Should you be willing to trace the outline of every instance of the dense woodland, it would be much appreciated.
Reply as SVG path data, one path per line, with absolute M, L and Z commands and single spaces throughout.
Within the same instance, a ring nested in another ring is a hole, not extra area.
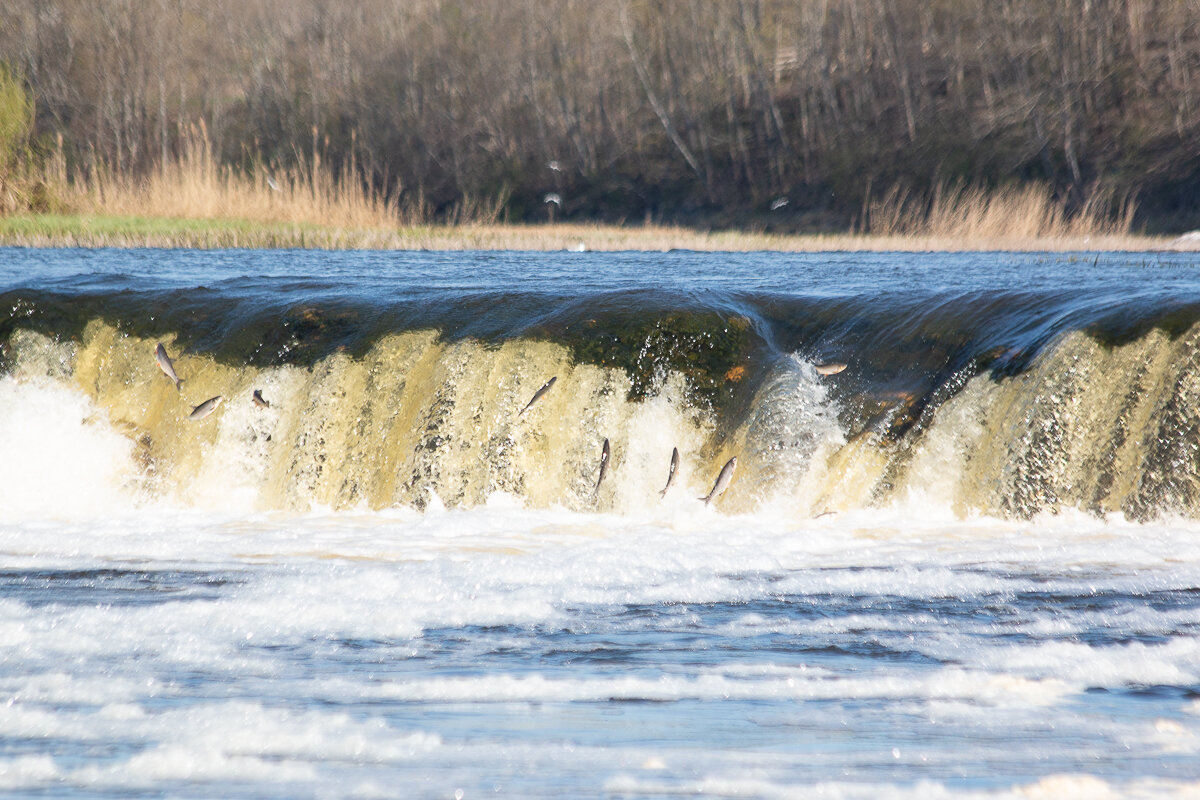
M 62 144 L 72 167 L 137 174 L 177 157 L 189 130 L 202 123 L 223 160 L 243 168 L 295 165 L 318 157 L 407 203 L 439 213 L 501 199 L 507 219 L 649 220 L 801 230 L 863 224 L 864 198 L 899 186 L 919 193 L 940 186 L 1043 182 L 1069 202 L 1081 202 L 1100 186 L 1117 199 L 1136 195 L 1141 224 L 1151 231 L 1200 227 L 1200 0 L 355 0 L 5 0 L 0 7 L 0 59 L 26 84 L 36 107 L 32 141 L 43 150 Z

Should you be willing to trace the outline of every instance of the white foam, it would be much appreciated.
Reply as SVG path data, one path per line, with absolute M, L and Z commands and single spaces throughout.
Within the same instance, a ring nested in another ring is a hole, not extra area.
M 652 678 L 599 676 L 584 680 L 530 676 L 503 675 L 392 682 L 375 686 L 373 696 L 394 700 L 453 703 L 458 702 L 505 703 L 625 701 L 738 700 L 906 699 L 916 697 L 934 701 L 959 700 L 981 707 L 1050 706 L 1071 692 L 1068 684 L 1052 679 L 1034 680 L 955 669 L 882 677 L 846 677 L 815 669 L 777 670 L 775 675 L 729 675 L 704 671 L 693 677 L 662 675 Z M 329 690 L 337 692 L 335 683 Z
M 823 781 L 798 785 L 765 775 L 711 776 L 680 782 L 671 782 L 630 774 L 623 774 L 607 781 L 604 787 L 607 792 L 627 796 L 691 796 L 793 798 L 799 795 L 837 800 L 875 800 L 882 797 L 891 800 L 1119 800 L 1183 800 L 1200 796 L 1200 782 L 1169 780 L 1108 781 L 1087 774 L 1058 774 L 1045 777 L 1034 782 L 1002 789 L 968 789 L 931 780 L 923 780 L 908 784 L 885 784 L 866 781 L 851 782 Z
M 1200 684 L 1200 639 L 1174 639 L 1162 644 L 1145 644 L 1138 642 L 1115 646 L 1097 647 L 1080 643 L 1057 641 L 990 651 L 974 657 L 975 662 L 990 662 L 991 666 L 1003 671 L 1034 676 L 1053 675 L 1081 686 L 1111 687 L 1168 685 L 1181 686 Z
M 838 417 L 839 409 L 829 396 L 828 380 L 818 375 L 814 365 L 797 353 L 784 358 L 756 394 L 751 415 L 747 422 L 742 452 L 738 456 L 743 481 L 759 487 L 753 492 L 755 499 L 777 514 L 818 513 L 823 509 L 815 505 L 825 490 L 825 473 L 831 455 L 846 442 Z
M 52 758 L 45 754 L 38 754 L 0 760 L 0 789 L 15 789 L 39 787 L 53 784 L 59 781 L 61 772 Z
M 137 707 L 105 707 L 94 713 L 55 720 L 51 714 L 26 711 L 0 713 L 0 728 L 7 737 L 104 741 L 139 746 L 129 757 L 111 766 L 95 764 L 65 771 L 42 759 L 19 765 L 22 783 L 32 785 L 52 779 L 83 787 L 146 787 L 166 781 L 210 782 L 311 783 L 318 777 L 316 762 L 404 763 L 427 757 L 441 746 L 440 736 L 420 732 L 396 730 L 381 720 L 358 721 L 342 711 L 293 711 L 266 707 L 257 702 L 233 701 L 206 704 L 151 714 Z
M 187 781 L 214 791 L 236 784 L 300 794 L 387 796 L 386 786 L 420 779 L 424 794 L 446 796 L 482 773 L 563 771 L 565 785 L 696 788 L 781 797 L 818 787 L 832 796 L 964 796 L 960 786 L 921 781 L 920 757 L 952 770 L 957 760 L 986 765 L 997 740 L 1008 759 L 988 779 L 1002 785 L 1007 765 L 1037 774 L 1051 724 L 1066 747 L 1054 770 L 1095 752 L 1171 760 L 1195 757 L 1196 709 L 1167 699 L 1141 717 L 1080 710 L 1095 698 L 1149 684 L 1195 686 L 1200 678 L 1193 609 L 1153 605 L 1148 595 L 1200 586 L 1200 525 L 1182 519 L 1144 525 L 1065 514 L 1030 521 L 915 519 L 903 509 L 868 509 L 815 521 L 768 511 L 729 516 L 691 505 L 599 514 L 532 508 L 499 496 L 484 507 L 453 509 L 230 514 L 158 506 L 81 520 L 0 522 L 0 548 L 9 569 L 145 571 L 133 604 L 116 603 L 103 575 L 72 581 L 95 584 L 96 598 L 22 589 L 0 601 L 0 695 L 13 701 L 0 711 L 0 738 L 76 747 L 67 759 L 16 757 L 0 764 L 0 787 L 82 787 L 115 795 Z M 602 729 L 573 721 L 611 712 L 613 729 L 638 731 L 646 719 L 671 717 L 677 741 L 645 747 L 609 738 L 590 750 L 576 740 Z M 829 763 L 813 773 L 789 746 L 773 754 L 710 741 L 679 743 L 692 734 L 717 737 L 727 715 L 770 743 L 798 741 Z M 574 642 L 586 663 L 591 645 L 645 643 L 644 657 L 618 669 L 559 660 Z M 896 782 L 875 772 L 860 784 L 830 782 L 838 771 L 864 769 L 876 744 L 883 760 L 898 749 Z M 1117 795 L 1136 796 L 1147 787 L 1185 793 L 1190 784 L 1121 780 L 1104 783 Z M 1033 780 L 977 797 L 1015 797 L 1068 784 Z M 877 743 L 881 719 L 899 736 L 938 732 L 919 752 L 912 741 Z M 336 659 L 356 642 L 378 654 L 345 670 Z M 872 645 L 899 658 L 851 658 L 828 651 Z M 124 750 L 107 761 L 77 755 L 98 743 Z
M 131 441 L 110 428 L 104 413 L 80 393 L 47 379 L 20 380 L 6 375 L 0 378 L 0 461 L 0 506 L 6 520 L 33 518 L 69 518 L 109 513 L 132 506 L 138 476 Z
M 258 510 L 261 502 L 259 491 L 267 471 L 270 451 L 269 442 L 277 434 L 281 419 L 280 404 L 292 401 L 298 379 L 294 368 L 263 370 L 257 375 L 255 387 L 243 386 L 209 420 L 217 429 L 215 441 L 207 447 L 198 469 L 188 476 L 182 494 L 190 506 L 202 509 L 244 513 Z M 262 389 L 266 397 L 276 398 L 272 406 L 261 409 L 246 399 L 254 388 Z

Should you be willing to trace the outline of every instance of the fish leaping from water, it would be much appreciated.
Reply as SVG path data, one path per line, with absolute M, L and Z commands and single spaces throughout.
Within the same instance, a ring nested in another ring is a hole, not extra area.
M 665 497 L 666 494 L 672 486 L 675 479 L 679 462 L 679 453 L 677 447 L 674 447 L 671 456 L 668 479 L 665 486 L 660 492 L 660 499 Z
M 603 443 L 600 464 L 599 475 L 594 489 L 593 496 L 598 495 L 599 490 L 607 471 L 610 457 L 610 445 L 609 441 L 606 437 Z
M 183 380 L 176 374 L 172 361 L 168 355 L 164 346 L 162 343 L 158 343 L 156 349 L 156 359 L 158 364 L 165 375 L 173 381 L 178 391 Z
M 816 365 L 815 369 L 818 374 L 824 376 L 834 375 L 839 373 L 846 369 L 847 364 L 839 362 L 830 362 Z
M 252 395 L 252 401 L 254 405 L 260 408 L 269 408 L 271 403 L 263 397 L 260 389 L 254 389 Z
M 723 467 L 712 489 L 708 495 L 697 499 L 703 500 L 706 506 L 725 491 L 731 483 L 734 471 L 737 464 L 736 456 L 730 459 Z
M 532 397 L 525 407 L 518 413 L 518 417 L 522 415 L 542 397 L 553 386 L 557 379 L 557 376 L 554 376 L 541 387 Z
M 222 401 L 222 397 L 218 395 L 207 400 L 194 408 L 192 412 L 188 415 L 188 420 L 200 420 L 210 415 L 219 406 Z

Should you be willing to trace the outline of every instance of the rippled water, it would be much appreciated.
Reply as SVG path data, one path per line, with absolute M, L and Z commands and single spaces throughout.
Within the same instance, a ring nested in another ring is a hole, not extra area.
M 553 796 L 793 796 L 797 787 L 825 787 L 844 796 L 986 793 L 1067 775 L 1076 787 L 1098 780 L 1120 794 L 1197 791 L 1200 730 L 1200 548 L 1194 523 L 1146 526 L 1057 518 L 1028 523 L 916 521 L 903 512 L 800 524 L 677 508 L 644 520 L 498 507 L 468 511 L 238 518 L 176 513 L 4 526 L 0 545 L 10 566 L 0 575 L 1 689 L 9 700 L 0 715 L 4 786 L 32 794 L 213 796 Z
M 502 492 L 473 507 L 235 511 L 191 507 L 172 496 L 134 498 L 96 481 L 129 446 L 80 393 L 11 376 L 0 378 L 0 483 L 7 487 L 0 525 L 0 792 L 29 797 L 799 797 L 1200 797 L 1200 521 L 1168 514 L 1141 523 L 1065 509 L 1024 520 L 964 514 L 918 493 L 813 519 L 771 502 L 741 513 L 704 506 L 685 493 L 611 513 L 535 507 Z M 71 272 L 50 254 L 8 253 L 8 268 Z M 752 267 L 692 253 L 687 268 L 725 276 Z M 185 253 L 172 281 L 202 281 L 207 256 Z M 921 270 L 922 256 L 884 255 L 879 271 Z M 608 281 L 648 281 L 628 253 Z M 829 286 L 840 259 L 805 267 Z M 262 254 L 223 254 L 215 258 L 255 265 Z M 496 259 L 481 254 L 473 268 L 486 277 Z M 1130 295 L 1156 295 L 1160 273 Z M 446 256 L 429 256 L 420 274 L 434 274 Z M 871 292 L 864 268 L 848 292 Z M 1003 274 L 1015 257 L 997 255 L 989 263 Z M 557 286 L 543 263 L 537 281 Z M 807 408 L 833 426 L 837 415 Z

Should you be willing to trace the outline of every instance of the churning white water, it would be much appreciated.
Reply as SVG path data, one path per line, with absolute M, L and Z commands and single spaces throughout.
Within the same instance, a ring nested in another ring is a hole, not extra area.
M 801 519 L 772 504 L 748 514 L 722 514 L 681 492 L 656 505 L 612 515 L 525 507 L 502 493 L 476 508 L 292 513 L 208 512 L 140 495 L 132 449 L 82 394 L 9 377 L 0 380 L 0 445 L 5 453 L 0 551 L 0 792 L 21 796 L 326 797 L 795 797 L 1077 797 L 1196 796 L 1200 789 L 1200 527 L 1190 519 L 1139 524 L 1067 513 L 1024 521 L 962 518 L 920 502 Z
M 1186 255 L 399 253 L 0 251 L 0 796 L 87 798 L 668 798 L 1200 798 L 1200 284 Z M 699 501 L 730 457 L 739 461 L 730 489 L 708 507 Z M 184 385 L 165 379 L 153 357 L 158 342 L 169 349 Z M 217 394 L 226 400 L 212 416 L 189 421 L 191 408 Z M 676 484 L 661 502 L 672 447 L 682 454 Z M 526 415 L 515 413 L 553 376 L 558 382 Z M 612 447 L 607 476 L 597 489 L 602 441 Z M 816 363 L 847 362 L 841 374 L 819 376 Z

